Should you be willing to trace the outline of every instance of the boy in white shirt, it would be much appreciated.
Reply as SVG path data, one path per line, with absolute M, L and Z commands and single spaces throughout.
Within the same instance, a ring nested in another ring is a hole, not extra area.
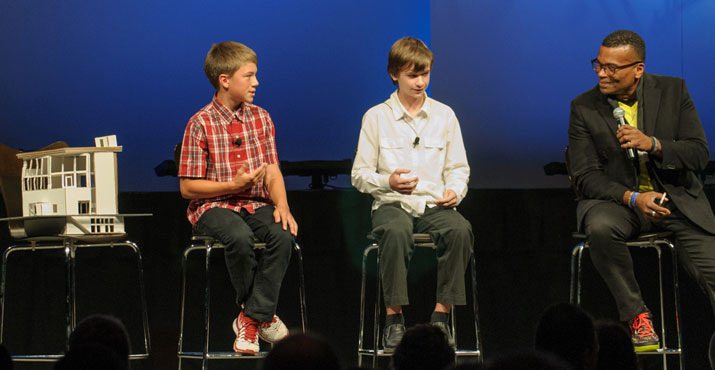
M 392 351 L 400 341 L 405 330 L 401 307 L 408 304 L 406 279 L 409 262 L 414 249 L 412 233 L 429 233 L 437 246 L 438 270 L 436 304 L 430 322 L 444 331 L 452 347 L 455 341 L 449 331 L 448 318 L 453 305 L 466 304 L 464 274 L 472 252 L 474 240 L 470 223 L 454 209 L 466 195 L 470 169 L 468 164 L 458 121 L 452 109 L 426 95 L 433 58 L 432 53 L 422 41 L 406 36 L 393 44 L 388 57 L 388 73 L 397 90 L 386 101 L 371 108 L 364 114 L 357 151 L 352 170 L 352 183 L 359 191 L 373 195 L 372 215 L 373 233 L 380 244 L 380 271 L 387 314 L 383 341 L 384 351 Z

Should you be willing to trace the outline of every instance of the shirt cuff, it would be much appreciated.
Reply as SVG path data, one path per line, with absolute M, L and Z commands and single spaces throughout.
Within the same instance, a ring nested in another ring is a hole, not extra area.
M 389 183 L 389 179 L 390 175 L 378 174 L 376 176 L 377 185 L 382 189 L 391 190 Z

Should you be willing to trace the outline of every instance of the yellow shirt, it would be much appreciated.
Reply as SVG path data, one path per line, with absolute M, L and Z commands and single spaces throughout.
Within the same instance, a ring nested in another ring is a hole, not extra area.
M 640 151 L 639 156 L 640 173 L 639 176 L 639 183 L 638 192 L 645 192 L 654 191 L 654 189 L 645 163 L 648 161 L 648 155 Z M 617 103 L 625 112 L 625 118 L 629 125 L 638 128 L 638 101 L 631 106 L 621 102 Z

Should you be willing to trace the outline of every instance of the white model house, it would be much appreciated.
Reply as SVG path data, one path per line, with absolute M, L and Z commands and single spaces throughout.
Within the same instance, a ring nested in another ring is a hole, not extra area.
M 95 139 L 96 147 L 72 147 L 49 150 L 20 153 L 16 156 L 23 161 L 22 178 L 22 194 L 23 216 L 66 216 L 67 223 L 64 233 L 68 235 L 119 233 L 124 233 L 123 219 L 117 215 L 118 192 L 117 177 L 116 154 L 122 151 L 122 146 L 117 146 L 115 135 Z

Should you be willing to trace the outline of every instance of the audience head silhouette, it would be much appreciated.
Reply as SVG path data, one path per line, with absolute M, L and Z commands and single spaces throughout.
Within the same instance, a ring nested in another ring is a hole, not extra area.
M 591 370 L 596 369 L 598 347 L 592 318 L 580 308 L 570 304 L 560 303 L 547 308 L 542 315 L 536 330 L 535 341 L 535 350 L 551 353 L 561 358 L 577 370 Z
M 485 364 L 484 370 L 569 370 L 573 368 L 567 364 L 561 359 L 549 353 L 544 353 L 532 351 L 526 352 L 518 352 L 503 354 L 489 360 Z
M 408 329 L 405 333 L 401 341 L 395 350 L 392 359 L 392 363 L 395 370 L 442 370 L 454 364 L 455 360 L 455 352 L 449 345 L 445 334 L 438 328 L 432 325 L 420 324 Z
M 91 369 L 100 368 L 125 370 L 129 368 L 129 362 L 130 344 L 126 328 L 120 320 L 114 317 L 106 315 L 91 315 L 82 320 L 71 334 L 68 343 L 68 351 L 62 360 L 57 363 L 54 369 Z
M 337 356 L 335 352 L 328 342 L 320 338 L 310 335 L 299 333 L 301 334 L 292 334 L 275 344 L 263 362 L 262 370 L 340 370 L 341 366 Z
M 638 366 L 635 351 L 629 334 L 624 326 L 618 322 L 607 320 L 609 321 L 599 321 L 595 323 L 595 328 L 599 344 L 598 359 L 598 370 L 637 370 Z
M 3 344 L 0 344 L 0 370 L 12 370 L 13 366 L 12 359 L 9 353 Z

